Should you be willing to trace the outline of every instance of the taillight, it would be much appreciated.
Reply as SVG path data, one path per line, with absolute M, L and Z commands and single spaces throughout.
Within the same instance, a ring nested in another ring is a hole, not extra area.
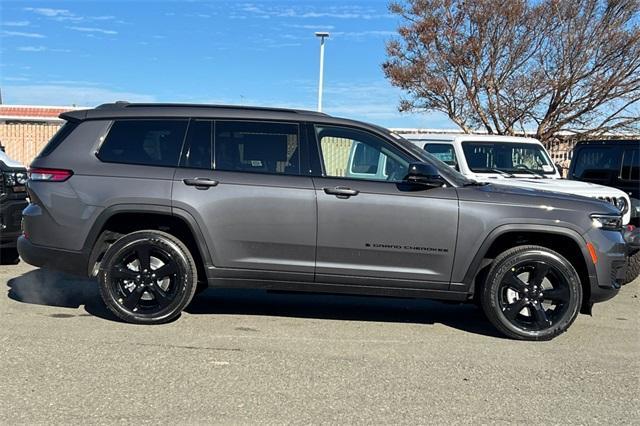
M 70 178 L 73 174 L 72 170 L 57 169 L 37 168 L 33 168 L 28 171 L 30 181 L 40 181 L 61 182 L 65 181 Z

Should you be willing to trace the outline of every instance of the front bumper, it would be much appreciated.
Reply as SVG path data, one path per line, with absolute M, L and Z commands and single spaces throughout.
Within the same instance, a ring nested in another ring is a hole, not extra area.
M 621 232 L 611 231 L 604 231 L 594 228 L 584 235 L 586 241 L 592 244 L 598 259 L 594 263 L 590 257 L 587 261 L 592 262 L 593 268 L 589 268 L 591 285 L 589 299 L 591 303 L 595 303 L 605 301 L 615 296 L 621 286 L 625 276 L 627 264 L 627 246 Z
M 0 248 L 11 248 L 16 247 L 16 241 L 21 232 L 21 224 L 22 212 L 28 204 L 26 200 L 22 199 L 2 199 L 0 202 Z

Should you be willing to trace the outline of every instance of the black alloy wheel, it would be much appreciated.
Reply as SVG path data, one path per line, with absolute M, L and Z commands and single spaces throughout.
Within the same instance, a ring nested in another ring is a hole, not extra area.
M 561 255 L 545 247 L 537 246 L 518 246 L 505 251 L 495 259 L 486 279 L 481 295 L 481 301 L 483 309 L 488 318 L 501 332 L 510 337 L 523 340 L 549 340 L 565 331 L 576 318 L 582 301 L 582 288 L 578 274 L 569 261 Z
M 103 299 L 110 310 L 123 320 L 134 323 L 161 323 L 170 321 L 179 315 L 181 311 L 190 301 L 195 291 L 197 280 L 195 264 L 191 255 L 182 242 L 170 234 L 158 231 L 139 231 L 124 236 L 110 247 L 101 263 L 100 282 L 100 289 Z

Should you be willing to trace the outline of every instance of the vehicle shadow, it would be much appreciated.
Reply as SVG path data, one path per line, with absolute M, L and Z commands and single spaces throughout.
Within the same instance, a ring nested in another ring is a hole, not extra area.
M 427 324 L 440 324 L 467 332 L 493 337 L 502 337 L 487 320 L 479 309 L 473 305 L 453 304 L 427 300 L 304 293 L 272 292 L 263 290 L 240 289 L 208 289 L 195 297 L 185 311 L 194 315 L 204 315 L 227 314 L 253 316 L 258 315 L 316 319 Z M 121 322 L 106 307 L 100 297 L 96 280 L 84 279 L 58 272 L 41 269 L 36 269 L 8 281 L 8 297 L 19 302 L 76 309 L 82 305 L 87 313 L 104 319 Z
M 11 279 L 7 282 L 9 298 L 24 303 L 76 309 L 83 306 L 86 312 L 94 316 L 115 321 L 120 320 L 108 310 L 100 297 L 96 280 L 78 277 L 55 271 L 44 269 L 36 269 Z

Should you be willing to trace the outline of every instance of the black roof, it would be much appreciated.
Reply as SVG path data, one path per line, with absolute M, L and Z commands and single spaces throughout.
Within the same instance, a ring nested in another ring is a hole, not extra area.
M 576 146 L 581 145 L 602 145 L 635 144 L 640 144 L 640 137 L 636 136 L 635 139 L 631 138 L 632 139 L 608 139 L 590 140 L 586 140 L 577 142 Z
M 177 103 L 132 103 L 120 101 L 113 103 L 102 104 L 93 109 L 68 111 L 59 116 L 66 120 L 85 120 L 106 118 L 149 117 L 189 117 L 212 118 L 244 118 L 290 120 L 301 121 L 310 120 L 314 121 L 337 120 L 329 115 L 319 112 L 306 110 L 250 106 L 228 105 L 189 104 Z

